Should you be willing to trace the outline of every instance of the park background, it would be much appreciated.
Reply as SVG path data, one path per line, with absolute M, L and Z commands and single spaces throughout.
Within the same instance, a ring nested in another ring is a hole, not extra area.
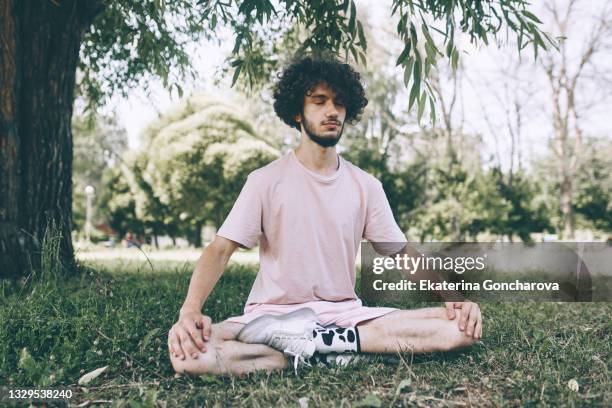
M 289 25 L 272 19 L 251 31 L 251 42 L 238 45 L 235 26 L 218 17 L 206 35 L 194 35 L 189 13 L 169 13 L 168 22 L 178 27 L 175 45 L 154 29 L 168 2 L 151 2 L 139 7 L 127 1 L 107 10 L 101 28 L 125 17 L 121 27 L 132 29 L 118 47 L 94 30 L 81 47 L 72 124 L 72 237 L 79 273 L 65 273 L 59 242 L 50 223 L 37 270 L 17 281 L 2 281 L 2 317 L 6 324 L 0 338 L 2 383 L 14 386 L 75 386 L 83 375 L 105 366 L 100 375 L 79 388 L 79 403 L 156 406 L 190 403 L 266 406 L 277 402 L 283 405 L 518 405 L 537 403 L 552 405 L 603 405 L 610 400 L 610 308 L 608 304 L 483 304 L 489 335 L 473 352 L 426 356 L 404 356 L 400 365 L 376 364 L 340 369 L 315 368 L 296 377 L 288 372 L 274 375 L 256 374 L 247 378 L 175 377 L 166 354 L 165 338 L 184 298 L 194 263 L 229 211 L 248 174 L 297 146 L 299 135 L 274 116 L 270 84 L 311 33 L 307 24 Z M 381 179 L 397 222 L 413 241 L 609 241 L 612 224 L 611 36 L 612 7 L 604 1 L 555 1 L 536 2 L 523 17 L 527 23 L 542 21 L 541 29 L 559 41 L 559 48 L 525 48 L 503 30 L 494 39 L 457 32 L 453 48 L 441 47 L 436 55 L 429 42 L 431 16 L 414 17 L 416 44 L 408 53 L 397 16 L 389 12 L 397 2 L 347 1 L 345 27 L 354 41 L 347 49 L 348 60 L 362 74 L 369 103 L 360 122 L 346 127 L 338 149 L 345 158 Z M 205 307 L 205 313 L 217 320 L 240 313 L 256 272 L 257 251 L 239 251 Z M 321 22 L 333 14 L 322 13 L 330 2 L 313 2 L 311 11 Z M 264 11 L 261 18 L 269 18 L 267 2 L 239 2 Z M 416 70 L 415 48 L 427 60 Z M 164 52 L 154 53 L 157 40 Z
M 359 8 L 368 45 L 367 66 L 356 64 L 367 88 L 368 105 L 360 123 L 346 127 L 338 148 L 342 155 L 382 181 L 396 219 L 410 240 L 486 240 L 526 241 L 555 240 L 606 241 L 612 229 L 612 126 L 609 120 L 611 89 L 609 25 L 610 13 L 607 8 L 574 4 L 571 14 L 558 22 L 546 5 L 537 9 L 547 31 L 564 37 L 562 52 L 543 51 L 536 62 L 529 48 L 519 54 L 513 42 L 474 46 L 465 37 L 461 43 L 462 55 L 454 72 L 449 61 L 442 59 L 431 73 L 431 87 L 436 99 L 437 117 L 434 125 L 427 116 L 418 121 L 416 109 L 408 110 L 410 88 L 405 87 L 403 67 L 395 65 L 403 45 L 391 28 L 387 7 L 365 1 Z M 95 112 L 93 124 L 87 112 L 74 112 L 74 241 L 81 242 L 86 236 L 86 185 L 94 186 L 91 236 L 94 242 L 107 241 L 112 234 L 118 242 L 130 231 L 155 248 L 190 245 L 199 248 L 212 238 L 233 204 L 249 172 L 272 161 L 296 146 L 300 134 L 282 123 L 272 111 L 271 83 L 277 70 L 270 74 L 271 81 L 250 88 L 243 77 L 232 89 L 232 71 L 226 62 L 233 48 L 232 31 L 219 29 L 217 38 L 192 45 L 187 51 L 194 62 L 195 77 L 180 83 L 182 98 L 172 86 L 169 91 L 154 77 L 124 96 L 115 96 Z M 292 56 L 297 45 L 290 42 L 276 53 L 280 68 Z M 560 14 L 564 12 L 563 3 L 554 3 Z

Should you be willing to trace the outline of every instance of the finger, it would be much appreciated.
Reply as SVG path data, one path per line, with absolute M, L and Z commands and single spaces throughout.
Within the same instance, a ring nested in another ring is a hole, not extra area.
M 205 341 L 209 341 L 211 336 L 212 328 L 212 320 L 211 318 L 207 316 L 203 316 L 202 320 L 203 328 L 203 333 L 204 339 Z
M 183 326 L 178 335 L 180 339 L 180 342 L 182 349 L 185 353 L 187 355 L 194 359 L 197 359 L 200 352 L 197 347 L 189 333 Z
M 196 346 L 201 352 L 205 352 L 206 350 L 203 337 L 202 330 L 198 329 L 197 322 L 185 322 L 181 324 L 189 334 L 193 342 Z
M 467 303 L 463 305 L 459 327 L 461 331 L 465 330 L 466 328 L 468 318 L 470 314 L 470 312 L 472 308 L 472 303 L 467 302 L 469 303 Z
M 475 338 L 476 332 L 475 330 L 478 319 L 480 312 L 477 306 L 474 306 L 473 308 L 472 306 L 466 330 L 466 335 L 471 336 L 473 335 Z
M 176 343 L 178 343 L 178 339 L 171 329 L 170 329 L 168 340 L 168 345 L 170 352 L 174 357 L 178 358 L 179 356 L 179 352 L 180 346 Z
M 478 339 L 482 338 L 482 315 L 480 315 L 476 324 L 475 333 L 475 338 Z
M 180 359 L 183 360 L 184 358 L 183 348 L 182 348 L 180 336 L 176 334 L 174 334 L 173 340 L 173 344 L 175 351 L 175 357 Z
M 454 309 L 454 303 L 452 302 L 446 302 L 445 305 L 446 312 L 449 319 L 449 320 L 453 320 L 455 318 L 456 314 L 455 310 Z

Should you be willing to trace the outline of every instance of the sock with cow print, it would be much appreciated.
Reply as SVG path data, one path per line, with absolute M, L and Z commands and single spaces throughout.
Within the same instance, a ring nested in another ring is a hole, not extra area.
M 316 328 L 313 332 L 313 340 L 316 346 L 316 352 L 323 354 L 333 353 L 360 352 L 359 334 L 356 327 L 345 328 L 336 326 L 337 325 L 323 326 L 317 324 Z

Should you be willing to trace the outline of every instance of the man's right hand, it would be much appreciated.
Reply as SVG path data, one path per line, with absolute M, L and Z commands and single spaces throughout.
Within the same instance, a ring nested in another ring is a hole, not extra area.
M 181 311 L 179 315 L 179 320 L 173 325 L 168 334 L 168 344 L 170 352 L 174 357 L 184 360 L 186 356 L 197 359 L 200 352 L 203 353 L 207 351 L 206 344 L 210 339 L 212 327 L 212 321 L 210 317 L 204 315 L 199 311 L 194 310 L 190 311 Z

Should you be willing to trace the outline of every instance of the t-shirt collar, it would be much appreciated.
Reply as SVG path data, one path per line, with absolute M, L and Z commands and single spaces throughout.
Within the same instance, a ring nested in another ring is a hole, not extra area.
M 297 165 L 300 168 L 306 173 L 316 180 L 323 183 L 331 183 L 335 181 L 340 176 L 344 169 L 344 165 L 343 160 L 338 154 L 339 167 L 337 171 L 331 175 L 327 176 L 319 174 L 311 170 L 304 165 L 299 159 L 295 153 L 295 152 L 292 148 L 289 154 L 291 158 Z

